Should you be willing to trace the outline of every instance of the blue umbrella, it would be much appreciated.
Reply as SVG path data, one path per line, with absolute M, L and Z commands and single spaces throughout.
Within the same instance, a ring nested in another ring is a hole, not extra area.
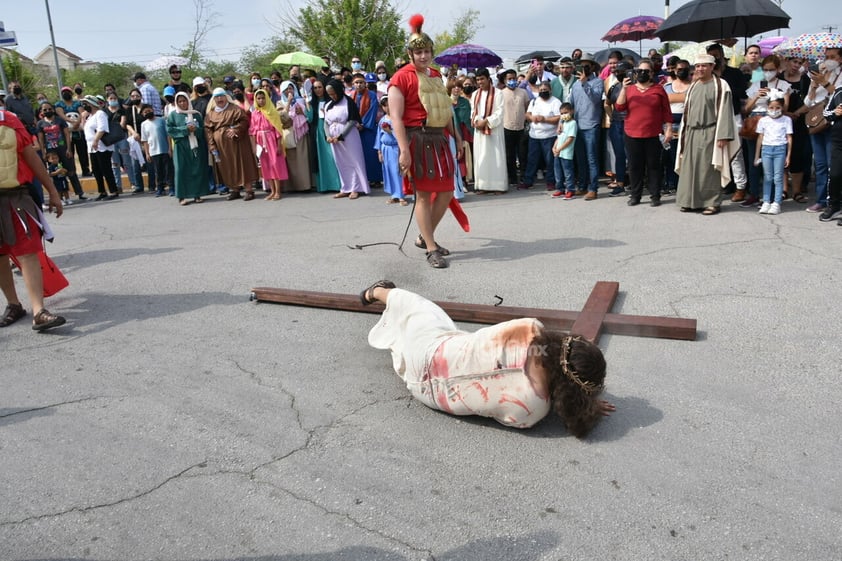
M 472 44 L 460 44 L 450 47 L 434 58 L 434 61 L 441 66 L 451 66 L 455 65 L 460 68 L 469 68 L 492 67 L 502 63 L 502 59 L 497 54 L 483 46 Z

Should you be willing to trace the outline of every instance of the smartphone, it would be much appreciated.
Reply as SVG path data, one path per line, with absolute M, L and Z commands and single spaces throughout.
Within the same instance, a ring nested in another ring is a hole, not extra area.
M 574 70 L 577 75 L 583 72 L 584 70 L 583 65 L 576 65 Z
M 768 88 L 768 81 L 764 79 L 759 82 L 759 85 L 761 89 Z

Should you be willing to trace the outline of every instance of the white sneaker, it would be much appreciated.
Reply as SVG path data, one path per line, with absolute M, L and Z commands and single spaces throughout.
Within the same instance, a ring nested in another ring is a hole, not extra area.
M 768 214 L 773 215 L 777 215 L 781 213 L 781 208 L 779 203 L 772 203 L 768 211 Z
M 769 202 L 764 201 L 761 206 L 759 210 L 760 215 L 761 214 L 768 214 L 770 210 L 771 206 Z
M 65 206 L 69 206 L 73 204 L 73 201 L 70 199 L 66 199 L 62 201 L 62 204 Z

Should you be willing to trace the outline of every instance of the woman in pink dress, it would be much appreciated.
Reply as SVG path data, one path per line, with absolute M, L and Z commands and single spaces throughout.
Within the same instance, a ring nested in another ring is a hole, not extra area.
M 579 337 L 546 329 L 539 320 L 532 318 L 517 319 L 484 328 L 472 333 L 460 330 L 440 307 L 417 294 L 397 288 L 391 281 L 383 280 L 375 283 L 360 294 L 363 306 L 379 302 L 386 304 L 382 317 L 369 334 L 368 341 L 374 348 L 391 350 L 394 370 L 403 379 L 413 396 L 428 407 L 456 415 L 477 415 L 492 418 L 502 424 L 516 428 L 530 428 L 554 410 L 560 416 L 570 433 L 579 438 L 585 437 L 601 418 L 615 411 L 615 405 L 599 398 L 604 386 L 606 364 L 602 353 L 596 345 Z
M 251 114 L 249 133 L 255 153 L 259 161 L 263 178 L 270 187 L 271 191 L 265 200 L 281 200 L 281 181 L 286 180 L 288 176 L 284 145 L 282 140 L 283 128 L 280 116 L 271 101 L 270 94 L 261 88 L 254 93 L 254 109 Z

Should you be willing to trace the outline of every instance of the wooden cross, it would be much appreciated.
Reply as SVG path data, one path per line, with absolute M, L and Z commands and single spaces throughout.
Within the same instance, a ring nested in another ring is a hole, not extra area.
M 501 306 L 447 302 L 435 302 L 455 321 L 484 324 L 494 324 L 518 318 L 537 318 L 548 328 L 577 334 L 597 344 L 602 332 L 613 334 L 685 340 L 696 340 L 696 320 L 683 318 L 628 315 L 610 313 L 619 291 L 619 282 L 598 281 L 595 285 L 581 312 L 533 308 Z M 357 295 L 352 295 L 274 288 L 259 287 L 252 289 L 251 300 L 279 303 L 338 310 L 373 313 L 381 313 L 384 307 L 380 302 L 364 307 Z

